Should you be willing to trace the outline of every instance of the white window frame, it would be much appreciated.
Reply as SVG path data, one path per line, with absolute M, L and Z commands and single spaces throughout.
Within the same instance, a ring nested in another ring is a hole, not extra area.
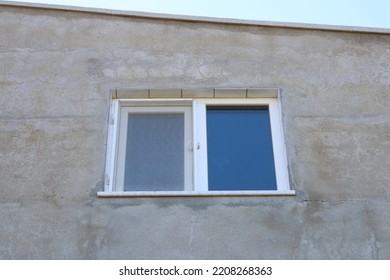
M 111 105 L 107 144 L 106 168 L 105 177 L 105 188 L 103 192 L 98 192 L 98 196 L 105 197 L 161 196 L 234 196 L 259 195 L 263 196 L 272 195 L 294 195 L 295 191 L 290 189 L 281 117 L 280 103 L 278 98 L 226 98 L 186 99 L 183 98 L 179 99 L 113 99 Z M 243 105 L 254 106 L 252 105 L 268 106 L 269 110 L 276 179 L 277 185 L 277 190 L 246 191 L 242 190 L 232 191 L 208 191 L 206 116 L 206 107 L 209 105 Z M 185 126 L 185 130 L 192 129 L 192 139 L 191 147 L 185 148 L 192 151 L 192 156 L 188 157 L 185 163 L 186 166 L 185 177 L 186 182 L 184 191 L 123 191 L 123 187 L 117 184 L 123 182 L 123 178 L 124 160 L 118 154 L 119 149 L 123 152 L 123 135 L 127 134 L 127 118 L 121 118 L 121 115 L 127 112 L 169 112 L 182 110 L 183 106 L 191 108 L 192 114 L 191 118 L 186 117 Z M 191 162 L 191 166 L 188 170 L 189 158 Z M 182 109 L 173 109 L 176 107 Z
M 193 173 L 192 169 L 193 161 L 192 143 L 193 139 L 191 125 L 192 127 L 192 110 L 191 106 L 134 106 L 138 104 L 133 104 L 133 106 L 121 106 L 120 113 L 119 111 L 120 116 L 131 114 L 158 114 L 181 113 L 184 117 L 184 146 L 185 150 L 184 155 L 184 191 L 191 191 L 193 188 Z M 113 185 L 113 190 L 123 192 L 124 190 L 124 183 L 126 151 L 126 141 L 128 122 L 128 117 L 119 117 L 119 130 L 117 160 Z

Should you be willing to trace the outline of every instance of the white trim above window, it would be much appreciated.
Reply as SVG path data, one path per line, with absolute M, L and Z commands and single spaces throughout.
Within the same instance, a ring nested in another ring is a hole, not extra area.
M 277 92 L 273 89 L 208 89 L 204 90 L 118 90 L 114 92 L 110 110 L 104 191 L 97 193 L 100 197 L 147 196 L 192 196 L 295 195 L 294 190 L 290 190 L 281 118 L 280 103 Z

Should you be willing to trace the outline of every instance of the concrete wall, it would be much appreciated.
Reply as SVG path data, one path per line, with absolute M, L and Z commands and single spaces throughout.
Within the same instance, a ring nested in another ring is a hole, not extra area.
M 390 259 L 390 33 L 351 32 L 218 23 L 181 21 L 69 11 L 5 6 L 0 6 L 0 258 L 5 259 L 237 259 Z M 110 89 L 115 88 L 177 88 L 223 87 L 280 87 L 290 182 L 298 195 L 290 197 L 98 198 L 96 194 L 103 189 L 103 182 Z

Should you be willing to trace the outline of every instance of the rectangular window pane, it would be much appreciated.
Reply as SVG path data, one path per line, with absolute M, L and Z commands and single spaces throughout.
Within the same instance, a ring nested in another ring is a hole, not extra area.
M 184 114 L 180 113 L 153 113 L 147 114 L 129 114 L 128 119 L 127 138 L 125 166 L 124 191 L 175 191 L 184 189 Z
M 207 145 L 208 167 L 208 180 L 209 190 L 277 190 L 272 144 L 269 111 L 267 106 L 258 107 L 246 106 L 209 106 L 207 109 Z

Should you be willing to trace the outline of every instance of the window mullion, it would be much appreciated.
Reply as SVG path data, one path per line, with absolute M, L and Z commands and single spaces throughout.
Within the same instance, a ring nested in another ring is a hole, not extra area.
M 208 175 L 207 152 L 207 144 L 206 121 L 206 105 L 203 103 L 194 101 L 193 105 L 194 113 L 194 141 L 193 145 L 194 149 L 194 176 L 195 180 L 194 189 L 199 192 L 208 191 Z

